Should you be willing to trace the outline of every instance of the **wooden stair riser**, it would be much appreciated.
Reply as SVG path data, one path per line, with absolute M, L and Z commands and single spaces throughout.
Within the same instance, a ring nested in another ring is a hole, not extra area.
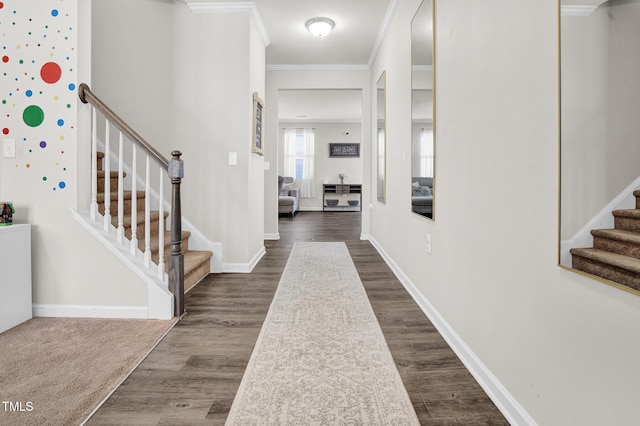
M 589 259 L 579 256 L 573 255 L 572 260 L 572 267 L 582 271 L 623 285 L 631 288 L 640 291 L 640 275 L 632 271 Z
M 137 215 L 144 215 L 145 209 L 145 198 L 137 198 L 136 207 L 136 211 Z M 123 206 L 124 216 L 131 216 L 132 206 L 132 201 L 129 197 L 129 199 L 124 199 Z M 118 204 L 119 204 L 117 199 L 113 200 L 113 198 L 110 203 L 110 214 L 115 217 L 118 213 Z M 102 201 L 104 197 L 98 197 L 98 210 L 100 214 L 104 215 L 105 209 L 104 203 Z
M 594 236 L 594 242 L 593 247 L 602 250 L 610 252 L 628 256 L 640 259 L 640 245 L 632 243 L 633 242 L 620 241 L 599 236 Z

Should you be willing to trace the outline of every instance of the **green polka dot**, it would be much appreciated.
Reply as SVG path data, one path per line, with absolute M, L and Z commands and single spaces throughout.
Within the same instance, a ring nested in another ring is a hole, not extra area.
M 42 124 L 44 120 L 44 112 L 40 107 L 35 105 L 31 105 L 26 108 L 23 113 L 23 119 L 26 124 L 31 127 L 36 127 Z

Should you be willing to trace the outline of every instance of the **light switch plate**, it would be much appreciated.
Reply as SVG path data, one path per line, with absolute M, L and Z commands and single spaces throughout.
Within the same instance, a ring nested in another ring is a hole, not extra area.
M 8 158 L 15 158 L 16 156 L 15 139 L 5 138 L 3 141 L 3 157 Z
M 229 165 L 237 165 L 237 152 L 229 152 Z

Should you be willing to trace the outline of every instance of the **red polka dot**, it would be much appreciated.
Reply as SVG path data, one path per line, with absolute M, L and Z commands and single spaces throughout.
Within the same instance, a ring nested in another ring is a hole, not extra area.
M 9 134 L 9 129 L 7 128 L 3 128 L 2 133 L 6 135 Z
M 5 55 L 5 56 L 2 57 L 2 61 L 5 63 L 9 62 L 9 57 Z
M 53 62 L 48 62 L 42 66 L 40 73 L 42 80 L 50 84 L 56 83 L 60 80 L 62 71 L 60 67 L 57 63 Z
M 1 10 L 4 6 L 4 3 L 2 2 L 0 2 L 0 8 Z

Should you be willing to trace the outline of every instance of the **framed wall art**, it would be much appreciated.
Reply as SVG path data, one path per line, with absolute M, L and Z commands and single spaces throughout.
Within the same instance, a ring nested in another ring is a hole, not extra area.
M 360 143 L 329 143 L 329 157 L 360 157 Z
M 263 138 L 263 126 L 262 119 L 263 121 L 264 102 L 260 98 L 257 92 L 254 92 L 253 97 L 253 129 L 252 148 L 252 152 L 260 155 L 264 155 Z

